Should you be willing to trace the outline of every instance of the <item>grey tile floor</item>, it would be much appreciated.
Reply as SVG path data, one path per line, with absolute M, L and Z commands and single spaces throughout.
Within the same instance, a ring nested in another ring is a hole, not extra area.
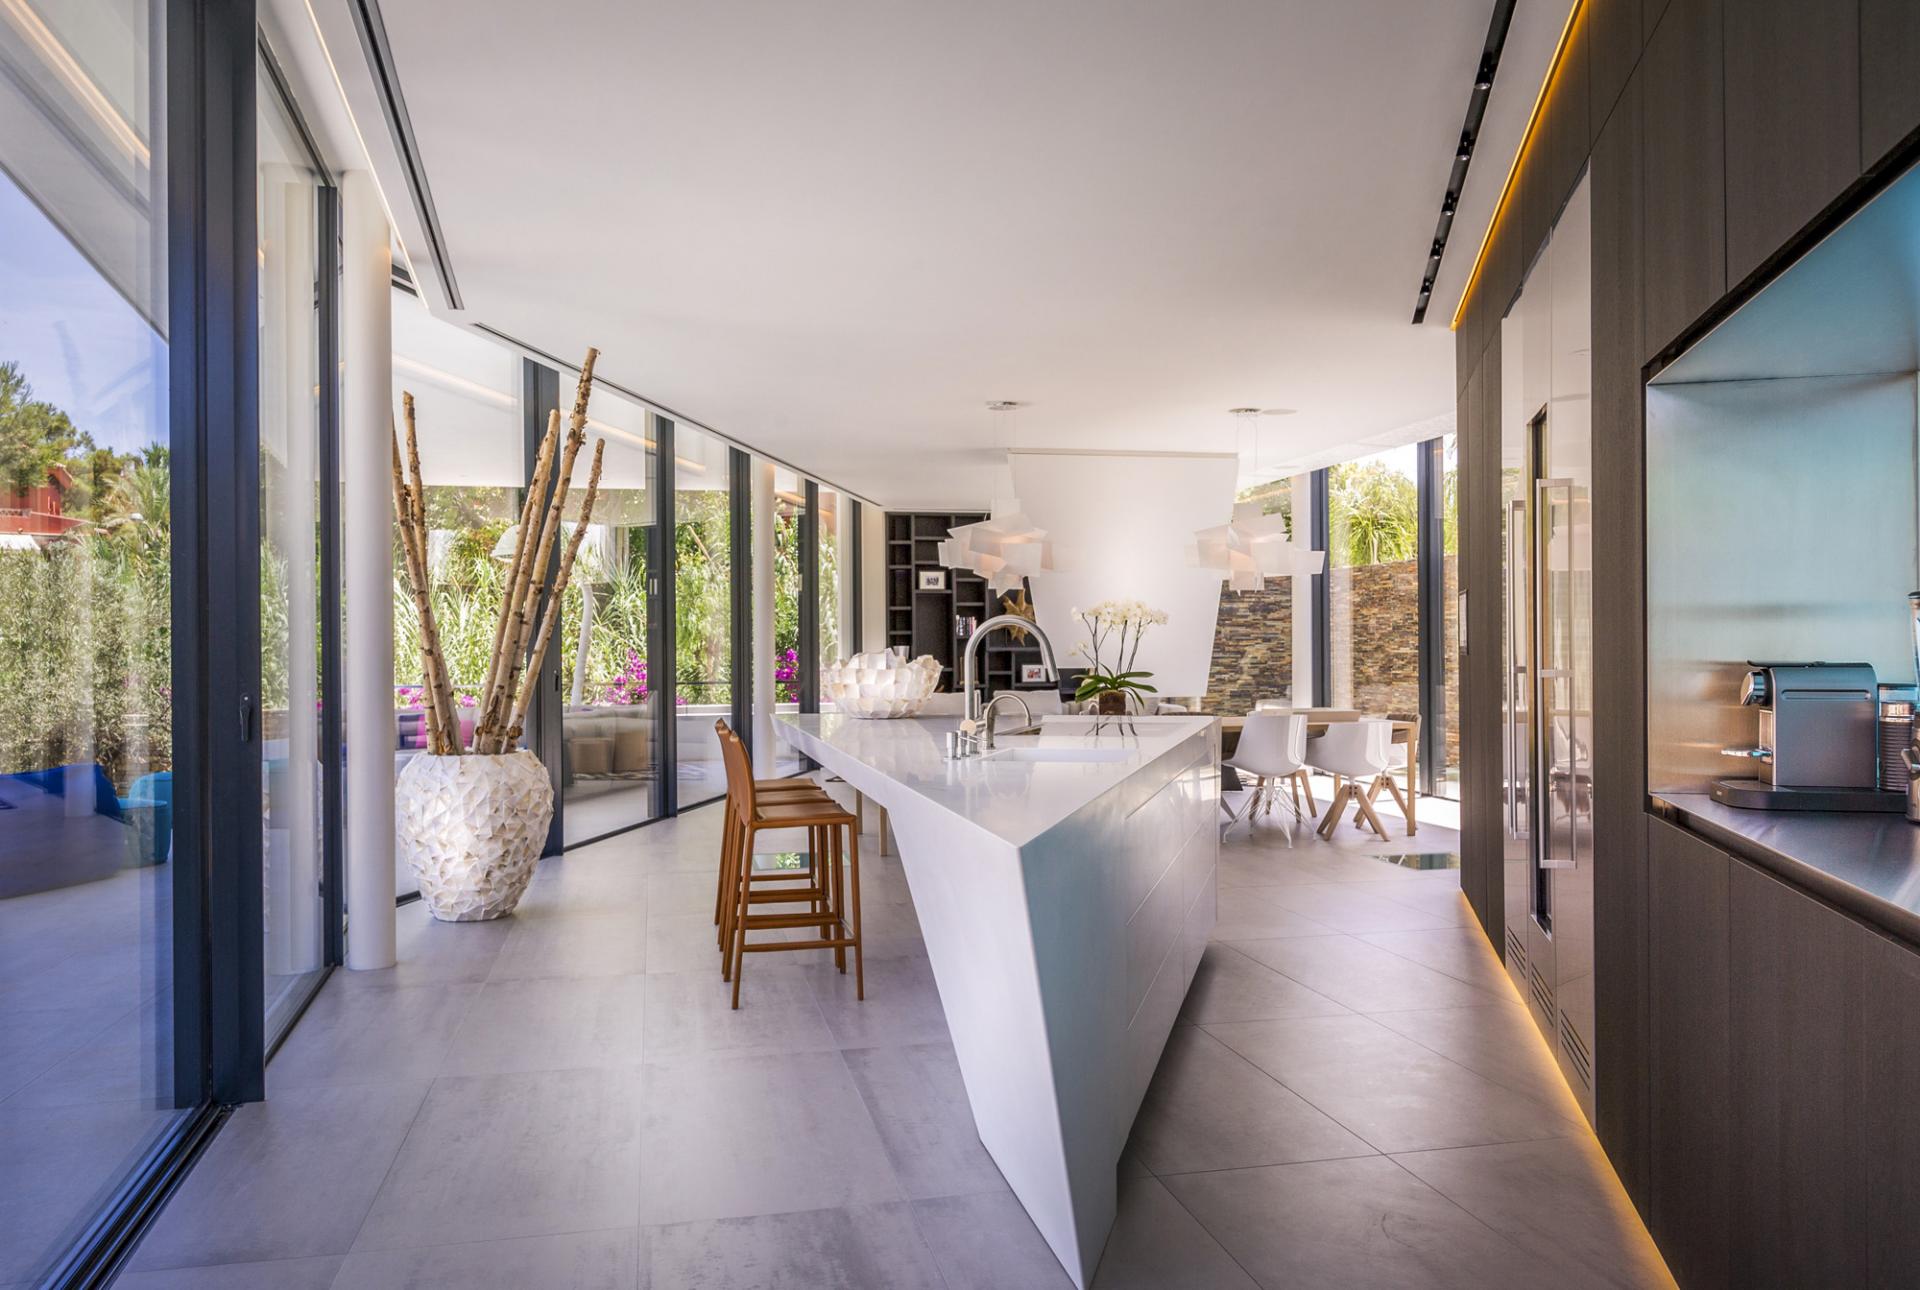
M 712 866 L 720 818 L 711 808 L 549 861 L 514 918 L 488 925 L 435 925 L 417 904 L 402 911 L 401 966 L 385 973 L 336 973 L 269 1068 L 268 1101 L 240 1109 L 156 1223 L 120 1283 L 124 1287 L 680 1289 L 859 1287 L 1020 1290 L 1069 1284 L 975 1136 L 901 868 L 868 850 L 863 885 L 871 941 L 865 1004 L 819 954 L 756 957 L 749 965 L 743 1010 L 729 1011 L 711 943 Z M 1367 853 L 1410 848 L 1342 828 L 1330 844 L 1303 830 L 1292 848 L 1266 821 L 1234 829 L 1223 849 L 1220 924 L 1120 1164 L 1120 1214 L 1095 1280 L 1099 1287 L 1642 1287 L 1671 1283 L 1490 949 L 1472 926 L 1453 871 L 1406 870 Z M 1439 821 L 1422 824 L 1419 850 L 1446 850 L 1457 837 Z

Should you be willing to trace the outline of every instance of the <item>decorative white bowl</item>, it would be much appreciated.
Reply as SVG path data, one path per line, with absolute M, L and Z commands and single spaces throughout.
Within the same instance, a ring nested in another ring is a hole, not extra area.
M 859 718 L 884 719 L 914 717 L 937 688 L 941 670 L 939 662 L 928 654 L 909 661 L 888 653 L 867 653 L 856 655 L 842 663 L 823 668 L 821 675 L 822 698 L 837 709 Z

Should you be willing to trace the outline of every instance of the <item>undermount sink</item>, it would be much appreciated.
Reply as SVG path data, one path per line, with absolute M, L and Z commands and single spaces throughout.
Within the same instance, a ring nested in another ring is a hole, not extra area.
M 1133 754 L 1128 750 L 1119 748 L 1038 746 L 1012 746 L 999 748 L 984 754 L 982 758 L 1022 762 L 1085 763 L 1107 763 L 1127 760 Z

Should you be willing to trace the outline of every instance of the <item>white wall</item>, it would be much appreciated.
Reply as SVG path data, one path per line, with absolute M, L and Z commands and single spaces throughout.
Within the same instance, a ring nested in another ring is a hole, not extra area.
M 1038 622 L 1054 644 L 1061 667 L 1084 665 L 1067 655 L 1086 633 L 1069 611 L 1111 599 L 1138 599 L 1171 615 L 1169 624 L 1150 630 L 1135 666 L 1155 673 L 1152 682 L 1164 696 L 1198 696 L 1205 692 L 1222 583 L 1221 574 L 1194 566 L 1191 550 L 1195 531 L 1230 520 L 1239 462 L 1232 454 L 1112 454 L 1017 451 L 1009 455 L 1015 487 L 1026 514 L 1050 533 L 1056 569 L 1033 577 Z

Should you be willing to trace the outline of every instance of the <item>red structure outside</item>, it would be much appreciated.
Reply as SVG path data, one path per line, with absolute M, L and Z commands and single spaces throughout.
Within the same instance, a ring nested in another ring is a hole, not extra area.
M 57 465 L 49 469 L 47 482 L 22 491 L 0 484 L 0 535 L 22 534 L 40 539 L 56 538 L 79 526 L 82 520 L 63 514 L 64 498 L 74 482 L 65 467 Z

